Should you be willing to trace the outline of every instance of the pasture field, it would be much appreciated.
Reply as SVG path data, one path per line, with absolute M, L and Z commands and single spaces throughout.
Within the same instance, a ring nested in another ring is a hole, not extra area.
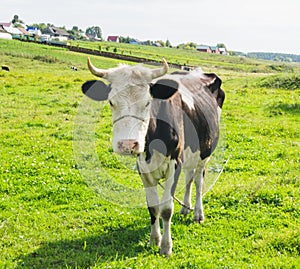
M 160 62 L 162 57 L 168 57 L 168 62 L 185 66 L 200 66 L 207 69 L 218 69 L 240 71 L 242 70 L 246 72 L 259 73 L 267 73 L 275 71 L 273 70 L 282 71 L 290 71 L 290 66 L 278 63 L 258 61 L 249 58 L 241 57 L 230 57 L 222 55 L 215 55 L 207 53 L 200 53 L 194 50 L 180 49 L 172 49 L 168 48 L 138 45 L 132 45 L 124 43 L 103 42 L 72 41 L 70 45 L 75 46 L 92 49 L 96 51 L 105 51 L 117 53 L 116 54 L 140 57 Z
M 175 202 L 175 212 L 172 223 L 173 255 L 169 258 L 161 257 L 157 248 L 149 246 L 150 220 L 147 209 L 126 190 L 143 190 L 139 178 L 130 161 L 118 157 L 111 152 L 111 120 L 108 105 L 104 103 L 97 108 L 95 103 L 87 101 L 81 93 L 81 85 L 87 80 L 95 78 L 86 69 L 86 55 L 70 52 L 64 49 L 34 44 L 0 40 L 0 64 L 10 66 L 10 72 L 0 71 L 0 268 L 213 268 L 299 268 L 300 258 L 300 70 L 299 65 L 287 65 L 243 59 L 245 66 L 238 57 L 209 56 L 198 54 L 199 59 L 190 58 L 190 65 L 206 61 L 204 71 L 217 73 L 222 79 L 226 96 L 222 118 L 226 127 L 224 160 L 228 160 L 224 171 L 214 187 L 204 197 L 206 219 L 203 225 L 194 224 L 192 215 L 185 219 L 179 215 L 180 206 Z M 101 57 L 92 57 L 93 63 L 100 68 L 115 67 L 120 61 Z M 166 58 L 181 57 L 181 50 L 158 49 L 155 53 Z M 94 175 L 101 177 L 100 182 L 106 184 L 98 186 Z M 114 189 L 115 183 L 124 186 L 125 190 Z M 78 66 L 78 72 L 71 70 L 70 66 Z M 221 60 L 224 64 L 218 65 Z

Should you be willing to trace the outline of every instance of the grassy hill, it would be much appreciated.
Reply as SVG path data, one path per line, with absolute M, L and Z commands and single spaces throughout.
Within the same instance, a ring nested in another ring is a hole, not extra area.
M 289 65 L 268 61 L 259 61 L 243 57 L 231 57 L 223 55 L 216 55 L 205 53 L 201 53 L 195 50 L 180 49 L 148 46 L 127 44 L 123 43 L 103 42 L 72 41 L 70 46 L 75 46 L 92 49 L 96 51 L 104 51 L 113 52 L 117 54 L 133 56 L 150 59 L 150 60 L 159 61 L 164 57 L 171 63 L 175 64 L 191 66 L 199 66 L 211 69 L 220 69 L 238 71 L 238 72 L 242 71 L 256 73 L 267 73 L 275 71 L 273 70 L 284 71 L 291 71 L 291 65 Z
M 111 120 L 108 105 L 95 103 L 83 98 L 80 85 L 87 80 L 95 78 L 86 69 L 86 55 L 70 52 L 65 49 L 15 41 L 0 41 L 0 64 L 10 66 L 10 72 L 0 71 L 0 213 L 0 268 L 298 268 L 300 261 L 300 210 L 299 181 L 300 161 L 299 154 L 300 100 L 299 65 L 279 65 L 272 62 L 252 60 L 236 57 L 226 57 L 172 49 L 118 45 L 117 51 L 126 49 L 139 55 L 150 54 L 160 59 L 163 55 L 168 61 L 179 61 L 187 64 L 203 66 L 204 71 L 217 73 L 223 80 L 226 97 L 223 112 L 223 134 L 225 142 L 224 160 L 229 160 L 222 175 L 212 190 L 205 195 L 204 202 L 206 221 L 203 225 L 194 224 L 191 215 L 184 220 L 179 214 L 180 206 L 175 203 L 175 214 L 172 222 L 173 256 L 169 258 L 160 257 L 156 248 L 149 246 L 150 220 L 144 203 L 140 180 L 133 166 L 134 160 L 113 155 L 111 147 Z M 118 60 L 92 56 L 93 63 L 100 68 L 117 67 Z M 70 69 L 74 65 L 78 67 L 77 73 Z M 86 43 L 87 47 L 97 43 Z M 181 188 L 177 194 L 181 199 Z

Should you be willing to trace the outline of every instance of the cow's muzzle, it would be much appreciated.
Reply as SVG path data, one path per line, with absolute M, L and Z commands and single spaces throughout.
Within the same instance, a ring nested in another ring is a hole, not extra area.
M 140 146 L 138 141 L 134 139 L 127 139 L 125 140 L 121 140 L 117 142 L 117 153 L 124 155 L 135 155 L 139 153 L 140 153 Z

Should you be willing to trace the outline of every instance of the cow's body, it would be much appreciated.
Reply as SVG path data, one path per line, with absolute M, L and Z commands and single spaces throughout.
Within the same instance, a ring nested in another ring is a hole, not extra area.
M 202 197 L 202 189 L 204 178 L 205 166 L 211 154 L 217 145 L 219 134 L 219 123 L 220 113 L 225 93 L 220 89 L 221 81 L 215 74 L 204 74 L 201 70 L 165 75 L 167 68 L 166 62 L 162 70 L 155 70 L 155 76 L 147 73 L 146 68 L 140 66 L 134 67 L 127 67 L 126 72 L 131 68 L 131 72 L 118 74 L 118 69 L 114 69 L 110 74 L 102 75 L 104 71 L 96 69 L 89 62 L 89 66 L 93 73 L 107 78 L 111 83 L 110 87 L 104 90 L 92 83 L 88 82 L 83 85 L 83 91 L 90 97 L 99 91 L 107 91 L 103 98 L 93 98 L 100 100 L 109 99 L 111 103 L 114 127 L 114 136 L 113 145 L 114 151 L 123 154 L 132 154 L 137 155 L 138 169 L 142 179 L 146 194 L 147 202 L 151 218 L 151 243 L 161 246 L 161 254 L 170 255 L 172 251 L 172 242 L 170 230 L 171 219 L 173 214 L 173 197 L 179 175 L 182 169 L 185 171 L 186 189 L 184 200 L 185 206 L 181 209 L 182 214 L 187 215 L 191 206 L 191 187 L 194 180 L 196 188 L 196 200 L 194 208 L 194 218 L 196 222 L 204 222 L 204 215 Z M 158 197 L 157 186 L 160 181 L 165 181 L 165 190 L 162 198 Z M 163 221 L 163 234 L 161 238 L 159 220 L 160 216 Z M 116 80 L 114 76 L 119 77 L 123 74 L 123 80 Z M 89 94 L 90 89 L 93 94 Z

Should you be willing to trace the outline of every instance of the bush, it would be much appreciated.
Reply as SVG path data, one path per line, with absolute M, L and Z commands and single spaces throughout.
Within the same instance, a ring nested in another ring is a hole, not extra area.
M 283 89 L 292 90 L 300 89 L 300 76 L 298 75 L 292 74 L 289 74 L 285 75 L 275 75 L 264 78 L 259 81 L 258 85 L 259 87 L 274 88 L 279 88 Z

